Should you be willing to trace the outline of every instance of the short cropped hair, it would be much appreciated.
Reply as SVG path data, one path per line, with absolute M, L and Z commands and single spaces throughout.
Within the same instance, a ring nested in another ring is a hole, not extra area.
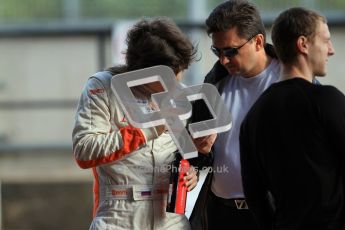
M 281 13 L 274 22 L 272 27 L 272 31 L 271 35 L 273 44 L 275 48 L 278 58 L 284 63 L 290 63 L 294 61 L 297 55 L 297 50 L 296 41 L 300 36 L 304 36 L 313 41 L 315 37 L 316 30 L 319 22 L 321 21 L 326 23 L 327 22 L 325 17 L 315 11 L 307 9 L 300 7 L 295 7 L 287 10 Z
M 266 40 L 266 34 L 264 25 L 257 7 L 253 4 L 245 0 L 230 0 L 224 2 L 220 4 L 214 9 L 206 20 L 207 31 L 208 35 L 217 32 L 224 32 L 228 30 L 233 28 L 237 28 L 238 35 L 242 38 L 250 39 L 252 37 L 257 34 L 262 34 Z

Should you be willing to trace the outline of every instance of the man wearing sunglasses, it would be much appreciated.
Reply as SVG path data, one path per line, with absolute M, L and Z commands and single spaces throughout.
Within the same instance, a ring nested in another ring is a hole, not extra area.
M 250 108 L 265 89 L 278 80 L 280 72 L 280 67 L 275 55 L 273 47 L 266 43 L 265 29 L 259 13 L 255 5 L 244 0 L 231 0 L 220 4 L 214 9 L 206 20 L 207 32 L 212 39 L 211 50 L 219 59 L 213 68 L 205 78 L 205 82 L 214 84 L 218 89 L 232 116 L 232 129 L 227 132 L 202 138 L 196 139 L 195 143 L 199 151 L 198 166 L 205 165 L 206 159 L 212 162 L 212 173 L 209 173 L 202 188 L 190 219 L 193 229 L 214 229 L 214 226 L 222 226 L 226 229 L 239 230 L 247 229 L 252 230 L 259 229 L 247 205 L 243 191 L 241 175 L 239 141 L 239 132 L 241 123 Z M 210 119 L 207 109 L 200 102 L 196 102 L 193 108 L 192 121 Z

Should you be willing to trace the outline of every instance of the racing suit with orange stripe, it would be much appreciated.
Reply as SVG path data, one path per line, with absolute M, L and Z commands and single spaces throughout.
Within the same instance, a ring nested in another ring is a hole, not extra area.
M 111 76 L 110 72 L 105 71 L 97 73 L 89 79 L 83 91 L 79 101 L 73 133 L 73 153 L 80 168 L 93 168 L 95 180 L 94 187 L 94 218 L 89 229 L 191 229 L 186 216 L 165 212 L 166 201 L 169 179 L 169 167 L 175 159 L 176 146 L 168 133 L 164 133 L 158 136 L 155 128 L 140 129 L 130 126 L 111 89 L 110 84 Z

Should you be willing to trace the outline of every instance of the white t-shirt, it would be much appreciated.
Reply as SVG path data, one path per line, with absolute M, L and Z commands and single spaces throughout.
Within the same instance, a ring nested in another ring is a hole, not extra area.
M 276 59 L 272 59 L 271 63 L 265 70 L 255 77 L 245 78 L 238 75 L 225 79 L 224 86 L 221 96 L 223 99 L 226 106 L 228 106 L 232 119 L 232 128 L 227 132 L 218 134 L 218 136 L 214 145 L 214 162 L 213 166 L 214 174 L 212 182 L 211 189 L 216 196 L 228 199 L 231 198 L 244 198 L 242 182 L 240 162 L 239 139 L 240 126 L 244 118 L 251 107 L 266 88 L 267 88 L 273 83 L 278 81 L 280 76 L 280 67 L 279 63 Z

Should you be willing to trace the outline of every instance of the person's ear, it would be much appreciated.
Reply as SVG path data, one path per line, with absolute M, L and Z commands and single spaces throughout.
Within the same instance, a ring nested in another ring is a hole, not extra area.
M 258 34 L 254 37 L 255 47 L 257 51 L 263 48 L 264 48 L 265 40 L 263 34 Z
M 298 51 L 304 54 L 307 54 L 308 52 L 308 41 L 307 37 L 303 36 L 302 36 L 298 37 L 298 38 L 296 42 L 296 46 Z

